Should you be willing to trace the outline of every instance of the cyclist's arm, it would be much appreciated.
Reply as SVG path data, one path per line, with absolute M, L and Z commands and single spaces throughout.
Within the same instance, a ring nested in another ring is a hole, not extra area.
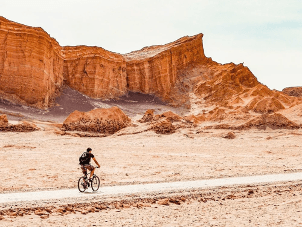
M 93 159 L 94 161 L 98 166 L 100 169 L 100 166 L 96 159 L 94 157 Z

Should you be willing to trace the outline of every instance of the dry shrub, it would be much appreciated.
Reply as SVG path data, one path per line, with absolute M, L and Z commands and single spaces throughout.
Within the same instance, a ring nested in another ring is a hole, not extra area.
M 129 125 L 131 121 L 129 117 L 121 110 L 117 107 L 112 107 L 108 109 L 98 109 L 92 110 L 88 112 L 83 112 L 75 111 L 69 115 L 63 123 L 62 129 L 68 131 L 81 131 L 96 132 L 101 133 L 112 134 Z
M 169 120 L 165 119 L 163 120 L 162 120 L 153 124 L 154 125 L 151 125 L 150 129 L 154 131 L 158 134 L 171 134 L 175 132 L 176 130 L 176 128 Z

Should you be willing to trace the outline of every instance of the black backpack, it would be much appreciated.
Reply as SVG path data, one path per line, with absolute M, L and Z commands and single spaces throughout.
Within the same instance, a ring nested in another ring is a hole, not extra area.
M 79 161 L 81 165 L 88 162 L 89 158 L 89 154 L 88 156 L 89 152 L 85 152 L 79 157 Z

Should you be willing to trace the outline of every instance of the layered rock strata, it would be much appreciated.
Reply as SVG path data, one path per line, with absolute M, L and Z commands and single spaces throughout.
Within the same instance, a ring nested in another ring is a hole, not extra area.
M 150 94 L 154 94 L 159 97 L 160 97 L 165 101 L 173 104 L 186 103 L 188 100 L 181 88 L 176 87 L 181 83 L 184 76 L 183 71 L 190 66 L 202 63 L 204 61 L 208 61 L 204 54 L 202 40 L 203 34 L 199 34 L 192 37 L 184 37 L 174 42 L 165 45 L 159 46 L 146 47 L 139 51 L 135 51 L 128 54 L 124 55 L 127 63 L 127 76 L 128 90 Z
M 0 93 L 6 98 L 20 102 L 24 101 L 26 104 L 33 105 L 41 108 L 49 106 L 49 105 L 56 95 L 63 83 L 62 73 L 64 60 L 61 47 L 56 40 L 52 38 L 41 28 L 36 28 L 23 25 L 10 21 L 0 16 Z
M 75 47 L 63 47 L 63 53 L 65 58 L 63 75 L 65 83 L 74 89 L 93 98 L 110 99 L 122 96 L 127 93 L 127 85 L 126 62 L 122 55 L 110 52 L 98 47 L 77 46 Z
M 155 95 L 167 102 L 174 105 L 188 103 L 188 96 L 183 90 L 182 82 L 183 70 L 188 67 L 207 60 L 204 54 L 202 42 L 202 34 L 190 37 L 184 37 L 174 42 L 165 45 L 142 48 L 144 49 L 123 55 L 111 52 L 98 47 L 77 46 L 73 47 L 62 47 L 42 29 L 19 24 L 0 17 L 0 89 L 2 97 L 42 108 L 50 105 L 64 83 L 77 90 L 93 98 L 108 99 L 117 98 L 131 91 Z
M 16 23 L 0 17 L 0 97 L 41 108 L 46 108 L 50 106 L 64 84 L 92 98 L 107 99 L 113 99 L 127 94 L 129 91 L 155 95 L 171 105 L 177 106 L 182 105 L 189 108 L 195 106 L 195 113 L 190 115 L 192 119 L 219 121 L 229 118 L 240 119 L 246 119 L 249 112 L 261 114 L 276 112 L 302 103 L 302 98 L 288 96 L 294 91 L 282 92 L 272 90 L 260 83 L 250 70 L 242 64 L 237 65 L 232 63 L 222 65 L 205 56 L 202 41 L 203 34 L 188 37 L 184 37 L 168 44 L 149 47 L 123 55 L 111 52 L 99 47 L 76 46 L 72 47 L 61 47 L 56 40 L 50 37 L 43 29 L 31 27 Z M 300 90 L 294 89 L 295 95 L 300 94 Z

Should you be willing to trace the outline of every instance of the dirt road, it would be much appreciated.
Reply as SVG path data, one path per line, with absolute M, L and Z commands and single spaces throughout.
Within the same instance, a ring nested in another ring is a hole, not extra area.
M 297 173 L 264 175 L 243 177 L 237 177 L 214 179 L 205 180 L 187 181 L 160 183 L 147 184 L 131 185 L 117 186 L 101 187 L 96 193 L 89 190 L 85 193 L 81 193 L 76 189 L 57 190 L 47 191 L 29 192 L 0 194 L 0 203 L 15 203 L 32 201 L 45 200 L 73 199 L 77 198 L 86 197 L 86 198 L 93 197 L 115 196 L 120 195 L 124 196 L 133 194 L 146 193 L 167 192 L 193 190 L 210 188 L 215 187 L 258 184 L 302 180 L 302 171 Z

